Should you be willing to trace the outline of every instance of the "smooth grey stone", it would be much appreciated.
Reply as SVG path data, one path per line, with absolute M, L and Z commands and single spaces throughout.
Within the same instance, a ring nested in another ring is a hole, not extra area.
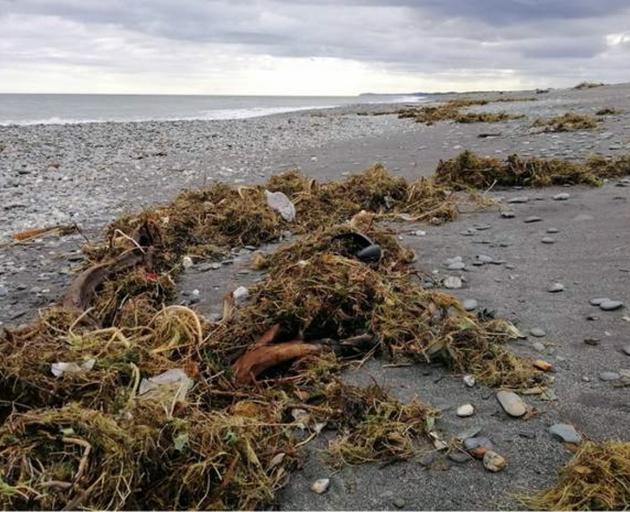
M 540 241 L 544 244 L 554 244 L 556 240 L 550 237 L 545 237 Z
M 458 289 L 462 287 L 462 282 L 461 278 L 454 276 L 448 276 L 444 281 L 444 286 L 449 289 Z
M 559 229 L 555 228 L 549 228 L 545 231 L 550 234 L 558 233 L 559 231 Z
M 515 217 L 515 213 L 511 211 L 502 211 L 501 213 L 501 217 L 506 218 L 513 218 Z
M 630 344 L 623 346 L 622 350 L 626 355 L 630 356 Z
M 511 391 L 499 391 L 496 395 L 498 401 L 507 414 L 513 417 L 522 417 L 527 411 L 527 407 L 524 401 L 515 393 Z
M 466 450 L 473 450 L 479 448 L 485 448 L 489 450 L 494 449 L 494 445 L 489 438 L 482 436 L 477 437 L 470 437 L 464 440 L 463 445 Z
M 478 231 L 483 231 L 491 228 L 491 226 L 489 225 L 479 225 L 481 226 L 477 226 L 474 228 Z
M 471 311 L 477 308 L 478 306 L 478 301 L 474 299 L 467 299 L 463 301 L 463 306 L 466 311 Z
M 599 373 L 599 376 L 600 380 L 605 381 L 612 381 L 617 380 L 621 377 L 619 373 L 610 371 L 604 371 Z
M 483 263 L 492 263 L 494 260 L 495 259 L 491 257 L 486 255 L 477 255 L 477 260 Z
M 594 298 L 589 300 L 590 304 L 594 306 L 598 306 L 603 302 L 608 301 L 611 299 L 605 298 Z
M 525 196 L 517 196 L 519 197 L 514 197 L 507 200 L 507 203 L 514 204 L 524 203 L 528 202 L 529 198 Z
M 564 286 L 560 283 L 553 283 L 548 289 L 547 291 L 551 293 L 556 293 L 564 291 Z
M 0 297 L 4 297 L 8 295 L 9 291 L 7 287 L 4 286 L 0 286 Z
M 536 351 L 540 352 L 544 352 L 546 349 L 545 345 L 543 343 L 539 342 L 534 342 L 532 345 L 532 346 Z
M 464 452 L 457 450 L 456 451 L 452 451 L 448 454 L 448 458 L 453 461 L 457 463 L 464 463 L 469 461 L 472 460 L 471 456 L 468 454 Z
M 611 311 L 619 309 L 623 307 L 624 306 L 623 302 L 619 301 L 611 300 L 607 300 L 602 302 L 599 304 L 600 309 L 606 311 Z
M 549 429 L 550 434 L 555 438 L 560 440 L 564 442 L 577 444 L 581 442 L 582 438 L 580 434 L 576 431 L 574 427 L 569 424 L 559 423 L 551 426 Z
M 543 329 L 539 328 L 533 328 L 531 329 L 530 330 L 530 334 L 535 337 L 542 337 L 546 336 L 546 332 Z
M 451 263 L 448 267 L 449 270 L 464 270 L 466 266 L 463 262 L 459 261 L 457 262 Z
M 531 223 L 538 222 L 542 221 L 542 218 L 535 216 L 531 216 L 524 219 L 525 224 L 526 223 Z
M 569 199 L 570 195 L 571 194 L 565 193 L 560 193 L 553 196 L 554 201 L 555 200 L 560 201 Z

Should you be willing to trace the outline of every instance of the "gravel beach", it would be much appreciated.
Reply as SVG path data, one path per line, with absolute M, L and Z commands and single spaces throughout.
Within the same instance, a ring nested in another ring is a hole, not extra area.
M 525 492 L 550 484 L 570 454 L 548 429 L 556 423 L 571 424 L 585 439 L 630 441 L 628 388 L 618 385 L 630 372 L 630 284 L 630 178 L 607 181 L 601 189 L 581 186 L 518 190 L 492 190 L 489 195 L 509 204 L 513 217 L 502 217 L 496 208 L 463 214 L 457 221 L 440 226 L 399 224 L 401 242 L 417 251 L 417 268 L 435 275 L 461 277 L 464 286 L 451 292 L 474 307 L 496 311 L 497 316 L 513 321 L 529 338 L 513 344 L 514 351 L 551 362 L 556 370 L 552 395 L 524 397 L 539 412 L 527 420 L 510 418 L 500 407 L 491 388 L 466 386 L 462 379 L 437 366 L 386 368 L 379 359 L 346 376 L 350 382 L 369 383 L 373 379 L 405 401 L 417 396 L 443 412 L 437 426 L 447 437 L 472 429 L 481 431 L 507 460 L 507 469 L 494 475 L 478 463 L 447 460 L 441 465 L 414 462 L 348 467 L 337 473 L 320 463 L 316 450 L 279 496 L 280 509 L 491 509 L 519 507 L 513 492 Z M 593 154 L 618 155 L 630 153 L 630 84 L 580 90 L 506 93 L 504 97 L 533 97 L 537 101 L 494 103 L 473 109 L 521 114 L 523 118 L 497 123 L 456 124 L 445 121 L 428 126 L 392 115 L 372 115 L 396 110 L 396 105 L 361 106 L 284 114 L 246 120 L 118 123 L 0 127 L 0 242 L 5 244 L 0 250 L 0 326 L 22 323 L 59 297 L 82 260 L 80 248 L 85 238 L 99 237 L 104 226 L 115 217 L 170 198 L 182 190 L 201 186 L 215 179 L 236 184 L 258 182 L 279 171 L 296 168 L 317 179 L 336 178 L 380 162 L 395 173 L 410 178 L 432 175 L 437 162 L 468 149 L 484 155 L 502 157 L 512 155 L 581 159 Z M 188 304 L 195 289 L 195 308 L 211 316 L 218 313 L 225 290 L 253 282 L 259 275 L 247 270 L 251 252 L 243 250 L 227 265 L 212 267 L 195 265 L 185 273 L 180 284 L 181 301 Z M 599 129 L 550 134 L 531 127 L 535 119 L 571 112 L 593 115 L 602 108 L 619 109 L 620 113 L 603 117 Z M 12 234 L 24 229 L 77 222 L 83 233 L 60 238 L 49 236 L 21 245 L 9 245 Z M 318 478 L 331 478 L 329 491 L 318 496 L 308 490 Z M 600 296 L 626 305 L 612 310 L 589 303 Z M 459 417 L 455 410 L 467 402 L 474 405 L 474 415 Z M 444 261 L 455 258 L 464 264 L 450 271 Z M 553 283 L 563 284 L 560 293 L 549 293 Z M 316 440 L 313 448 L 324 446 L 325 439 Z M 524 222 L 529 217 L 540 217 L 540 222 Z M 508 202 L 526 195 L 527 201 Z

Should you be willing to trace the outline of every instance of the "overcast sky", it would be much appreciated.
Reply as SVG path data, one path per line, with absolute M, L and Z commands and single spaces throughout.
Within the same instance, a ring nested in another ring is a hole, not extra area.
M 281 94 L 350 95 L 366 91 L 391 92 L 524 88 L 573 85 L 582 80 L 613 82 L 630 81 L 630 0 L 297 0 L 0 0 L 0 92 L 55 92 L 229 94 Z

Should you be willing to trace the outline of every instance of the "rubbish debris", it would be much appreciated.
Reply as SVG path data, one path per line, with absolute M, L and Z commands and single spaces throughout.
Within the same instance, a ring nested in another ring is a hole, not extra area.
M 56 377 L 61 377 L 65 374 L 69 374 L 82 372 L 92 370 L 95 364 L 95 359 L 90 359 L 79 364 L 74 362 L 56 362 L 51 365 L 51 370 L 52 374 Z
M 267 201 L 267 205 L 272 209 L 280 213 L 281 217 L 288 222 L 294 222 L 296 215 L 296 210 L 295 206 L 287 196 L 282 192 L 270 192 L 265 189 L 265 196 Z

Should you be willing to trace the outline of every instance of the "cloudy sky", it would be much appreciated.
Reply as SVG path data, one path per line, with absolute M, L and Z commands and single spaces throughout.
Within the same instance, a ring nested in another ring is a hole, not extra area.
M 349 95 L 367 91 L 390 92 L 525 88 L 529 87 L 570 86 L 584 79 L 611 82 L 630 81 L 630 0 L 251 0 L 0 0 L 0 92 L 53 92 L 224 94 L 284 94 Z

